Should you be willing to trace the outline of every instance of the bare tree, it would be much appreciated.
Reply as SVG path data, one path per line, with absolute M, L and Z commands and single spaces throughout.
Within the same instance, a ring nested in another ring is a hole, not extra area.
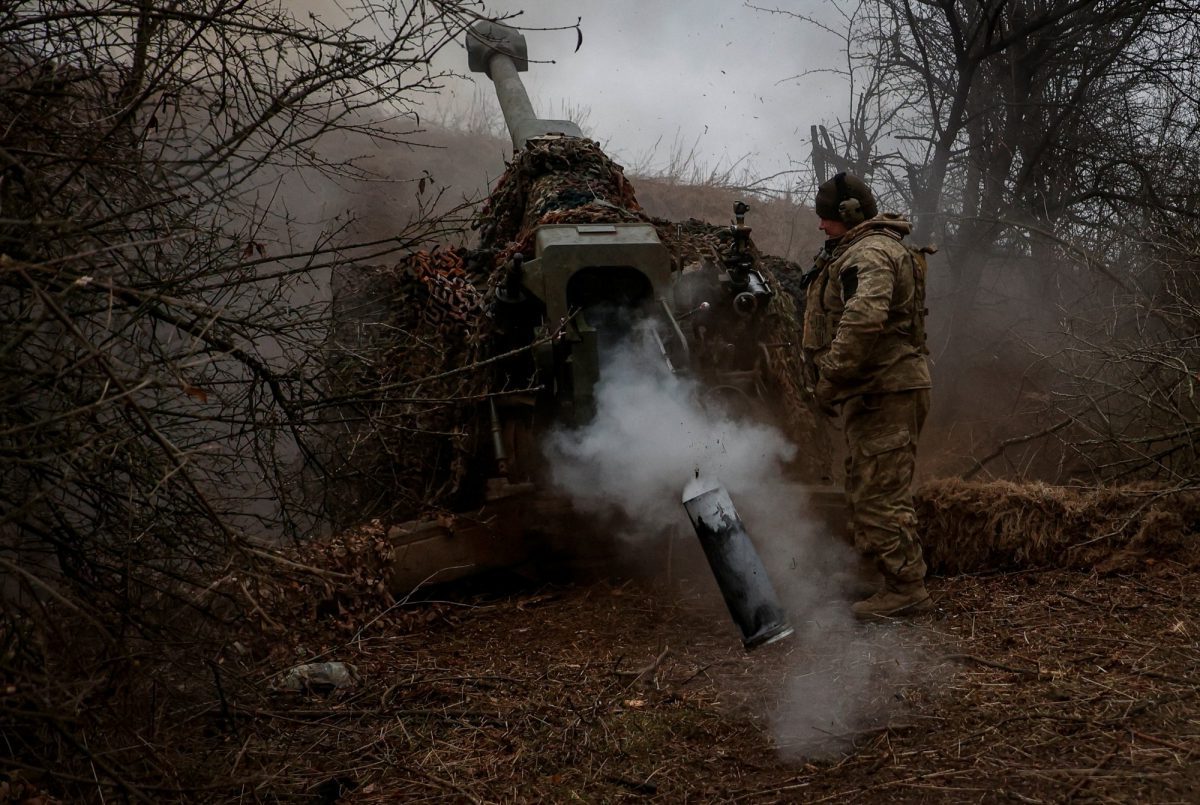
M 835 122 L 830 144 L 845 155 L 845 166 L 872 175 L 909 205 L 925 238 L 986 252 L 996 246 L 1012 246 L 1010 229 L 1031 226 L 1015 238 L 1055 228 L 1064 217 L 1096 227 L 1107 223 L 1093 203 L 1107 195 L 1096 183 L 1105 166 L 1111 169 L 1120 149 L 1140 145 L 1144 161 L 1151 156 L 1137 134 L 1158 131 L 1177 137 L 1180 107 L 1194 90 L 1181 86 L 1181 64 L 1194 62 L 1194 12 L 1156 0 L 1135 3 L 1091 1 L 1067 3 L 1003 0 L 980 3 L 920 3 L 883 1 L 853 3 L 843 13 L 846 64 L 843 70 L 852 98 L 849 113 Z M 955 260 L 962 281 L 960 305 L 968 309 L 981 280 L 981 260 Z M 1133 169 L 1139 180 L 1151 179 L 1141 198 L 1167 198 L 1158 186 L 1170 178 Z
M 0 7 L 0 405 L 0 664 L 22 692 L 3 716 L 8 750 L 23 764 L 65 777 L 98 768 L 101 786 L 140 800 L 139 777 L 163 774 L 122 719 L 142 703 L 120 686 L 96 689 L 96 667 L 130 670 L 129 655 L 162 656 L 163 645 L 258 608 L 237 576 L 274 559 L 265 542 L 287 522 L 304 524 L 293 463 L 321 464 L 310 437 L 322 390 L 328 269 L 352 259 L 371 260 L 409 247 L 438 232 L 436 220 L 397 221 L 395 231 L 371 243 L 353 243 L 345 215 L 307 224 L 297 216 L 297 189 L 366 175 L 358 160 L 329 161 L 321 143 L 333 134 L 396 142 L 418 130 L 417 101 L 440 86 L 432 61 L 477 15 L 474 2 L 368 0 L 331 17 L 298 17 L 276 0 L 173 2 L 110 0 L 90 4 L 43 0 Z M 73 714 L 87 695 L 89 716 L 79 722 Z M 139 674 L 161 671 L 148 659 Z M 107 745 L 126 748 L 101 759 Z
M 984 461 L 1030 448 L 1034 432 L 1064 440 L 1061 473 L 1110 476 L 1115 468 L 1098 459 L 1097 441 L 1107 440 L 1110 450 L 1153 432 L 1191 432 L 1186 405 L 1151 409 L 1174 424 L 1146 428 L 1136 423 L 1133 389 L 1172 396 L 1181 378 L 1144 368 L 1135 380 L 1121 375 L 1139 356 L 1166 349 L 1179 371 L 1193 363 L 1184 355 L 1190 287 L 1180 280 L 1192 259 L 1185 244 L 1194 230 L 1200 198 L 1188 179 L 1197 170 L 1197 12 L 1188 6 L 1170 2 L 991 0 L 985 2 L 876 1 L 840 4 L 842 23 L 831 28 L 845 41 L 845 75 L 854 75 L 850 112 L 829 124 L 824 149 L 838 152 L 843 167 L 868 171 L 874 185 L 914 212 L 919 238 L 946 246 L 935 280 L 945 271 L 952 283 L 938 287 L 934 323 L 938 375 L 944 379 L 942 401 L 964 393 L 994 367 L 995 353 L 1028 355 L 1031 368 L 1014 370 L 1012 419 L 1029 429 Z M 1051 393 L 1054 369 L 1067 369 L 1073 404 Z M 1151 454 L 1124 456 L 1119 467 L 1156 472 Z M 1104 376 L 1108 392 L 1081 381 Z M 1057 338 L 1049 333 L 1062 323 L 1067 331 Z M 1073 341 L 1089 331 L 1086 345 Z

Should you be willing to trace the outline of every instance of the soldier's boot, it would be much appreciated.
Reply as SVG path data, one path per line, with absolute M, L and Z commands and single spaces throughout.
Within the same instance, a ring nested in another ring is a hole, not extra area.
M 852 611 L 855 617 L 861 620 L 880 618 L 903 617 L 930 611 L 934 606 L 924 583 L 926 567 L 920 547 L 914 540 L 902 537 L 875 556 L 876 564 L 883 578 L 883 585 L 875 594 L 852 605 Z
M 889 580 L 884 586 L 873 595 L 852 605 L 851 609 L 856 618 L 862 620 L 897 617 L 905 617 L 930 611 L 933 607 L 933 603 L 923 581 L 897 582 Z

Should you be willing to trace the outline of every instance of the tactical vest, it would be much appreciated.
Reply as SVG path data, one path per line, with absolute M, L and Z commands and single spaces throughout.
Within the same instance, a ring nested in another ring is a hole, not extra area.
M 807 364 L 812 367 L 817 359 L 831 348 L 847 303 L 855 296 L 857 274 L 840 265 L 847 252 L 871 238 L 886 237 L 901 248 L 908 259 L 897 262 L 899 250 L 889 249 L 893 254 L 891 260 L 897 275 L 887 320 L 877 348 L 870 353 L 878 358 L 878 363 L 862 365 L 861 376 L 845 391 L 861 393 L 928 387 L 928 369 L 923 358 L 928 352 L 925 319 L 927 315 L 926 298 L 927 254 L 935 252 L 932 247 L 916 248 L 905 243 L 900 232 L 883 225 L 858 233 L 851 233 L 852 240 L 839 242 L 831 252 L 827 247 L 817 257 L 814 268 L 806 277 L 806 306 L 803 345 Z M 907 320 L 894 317 L 910 304 Z M 907 288 L 910 277 L 912 282 L 910 303 Z M 901 275 L 906 265 L 909 269 L 908 276 Z M 835 271 L 844 271 L 845 275 L 835 275 Z
M 929 354 L 925 324 L 925 320 L 929 313 L 926 301 L 926 281 L 928 270 L 927 255 L 934 254 L 939 250 L 933 245 L 915 247 L 900 241 L 908 252 L 914 284 L 914 306 L 910 327 L 911 343 L 925 354 Z M 824 297 L 830 277 L 824 269 L 832 260 L 833 254 L 824 249 L 814 259 L 814 267 L 803 275 L 800 286 L 805 292 L 805 310 L 819 311 L 823 316 L 832 314 L 825 308 Z M 836 318 L 830 326 L 817 327 L 821 332 L 811 345 L 806 338 L 804 345 L 806 349 L 827 349 L 836 329 Z M 806 321 L 806 334 L 809 326 Z

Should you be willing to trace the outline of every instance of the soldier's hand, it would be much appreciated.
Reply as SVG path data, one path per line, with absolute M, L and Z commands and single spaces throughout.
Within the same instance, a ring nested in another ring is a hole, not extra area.
M 838 416 L 839 412 L 834 401 L 835 393 L 835 389 L 831 381 L 826 378 L 822 377 L 818 381 L 814 391 L 814 396 L 821 412 L 828 416 L 833 417 Z

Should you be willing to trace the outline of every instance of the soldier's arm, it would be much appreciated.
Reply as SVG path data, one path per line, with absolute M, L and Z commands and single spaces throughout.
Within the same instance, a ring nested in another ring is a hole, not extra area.
M 846 296 L 844 310 L 830 349 L 818 362 L 821 374 L 835 383 L 845 383 L 855 379 L 869 356 L 888 318 L 895 282 L 895 271 L 889 256 L 884 250 L 868 246 L 842 274 L 843 289 Z M 851 271 L 856 272 L 856 280 L 846 275 Z M 849 286 L 854 286 L 852 295 Z

